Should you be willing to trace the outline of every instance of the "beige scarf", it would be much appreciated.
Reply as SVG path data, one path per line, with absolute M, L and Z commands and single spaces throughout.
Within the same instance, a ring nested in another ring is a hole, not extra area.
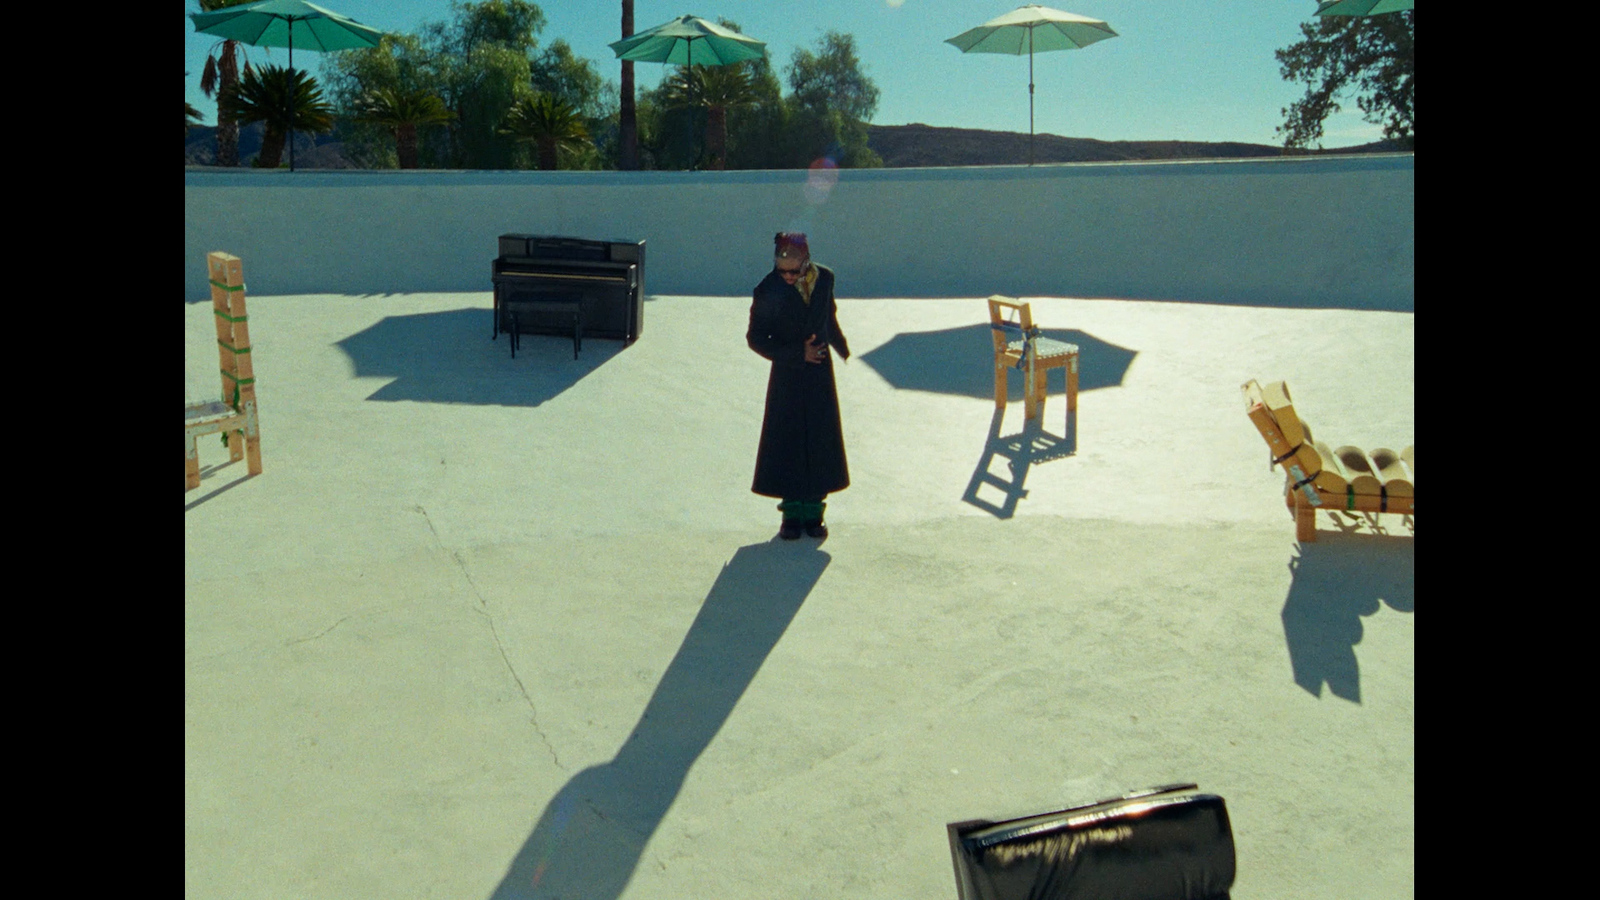
M 808 261 L 804 273 L 796 281 L 795 286 L 800 293 L 805 304 L 809 305 L 812 291 L 819 277 L 819 271 L 816 266 Z

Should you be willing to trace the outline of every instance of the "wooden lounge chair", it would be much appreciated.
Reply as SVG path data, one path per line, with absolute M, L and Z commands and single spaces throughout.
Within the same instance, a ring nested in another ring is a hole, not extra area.
M 241 264 L 239 258 L 223 252 L 212 252 L 207 259 L 222 377 L 222 400 L 186 406 L 186 491 L 199 487 L 201 479 L 196 441 L 199 436 L 221 433 L 227 442 L 231 460 L 247 459 L 249 475 L 262 473 L 256 400 Z
M 1414 515 L 1414 444 L 1398 452 L 1380 447 L 1369 452 L 1347 445 L 1334 448 L 1314 438 L 1311 429 L 1295 412 L 1287 385 L 1280 381 L 1261 386 L 1254 379 L 1243 385 L 1248 415 L 1270 447 L 1272 465 L 1282 465 L 1286 473 L 1286 502 L 1295 515 L 1297 540 L 1310 543 L 1316 540 L 1315 512 L 1319 510 Z

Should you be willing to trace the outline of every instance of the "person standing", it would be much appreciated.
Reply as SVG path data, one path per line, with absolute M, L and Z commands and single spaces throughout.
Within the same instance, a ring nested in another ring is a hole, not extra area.
M 754 289 L 747 336 L 748 346 L 771 363 L 752 491 L 757 495 L 779 498 L 782 517 L 779 538 L 795 540 L 803 533 L 823 539 L 828 533 L 824 518 L 826 496 L 850 486 L 830 348 L 848 361 L 849 347 L 838 323 L 834 292 L 835 272 L 811 261 L 806 234 L 782 231 L 774 236 L 774 268 Z

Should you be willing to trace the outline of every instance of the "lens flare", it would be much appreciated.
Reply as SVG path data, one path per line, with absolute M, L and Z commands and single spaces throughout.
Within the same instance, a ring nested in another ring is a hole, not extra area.
M 804 193 L 807 202 L 814 207 L 825 202 L 839 179 L 838 163 L 830 157 L 825 156 L 814 161 L 809 167 Z

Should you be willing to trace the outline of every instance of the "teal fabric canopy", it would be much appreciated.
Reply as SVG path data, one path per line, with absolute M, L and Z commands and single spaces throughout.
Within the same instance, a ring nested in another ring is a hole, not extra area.
M 378 46 L 383 32 L 331 11 L 302 0 L 263 0 L 257 2 L 214 11 L 190 14 L 197 32 L 254 46 L 288 48 L 289 68 L 293 72 L 293 51 L 295 46 L 320 52 Z M 292 128 L 289 137 L 289 169 L 294 170 L 294 142 Z
M 263 0 L 259 2 L 214 11 L 190 14 L 197 32 L 261 47 L 286 47 L 292 50 L 295 46 L 320 52 L 376 46 L 384 33 L 344 16 L 302 0 Z
M 1402 11 L 1414 8 L 1413 0 L 1320 0 L 1317 16 L 1356 16 L 1377 15 Z
M 765 43 L 697 17 L 686 15 L 610 44 L 619 59 L 630 61 L 659 62 L 680 65 L 697 65 L 718 66 L 762 58 Z
M 1037 5 L 1026 5 L 945 41 L 964 51 L 1019 55 L 1058 50 L 1078 49 L 1098 41 L 1118 35 L 1106 22 Z
M 1033 163 L 1033 98 L 1034 94 L 1033 57 L 1035 52 L 1080 49 L 1098 41 L 1119 36 L 1106 22 L 1030 3 L 945 41 L 966 53 L 995 53 L 1011 55 L 1029 55 L 1029 102 L 1030 122 L 1029 165 Z

